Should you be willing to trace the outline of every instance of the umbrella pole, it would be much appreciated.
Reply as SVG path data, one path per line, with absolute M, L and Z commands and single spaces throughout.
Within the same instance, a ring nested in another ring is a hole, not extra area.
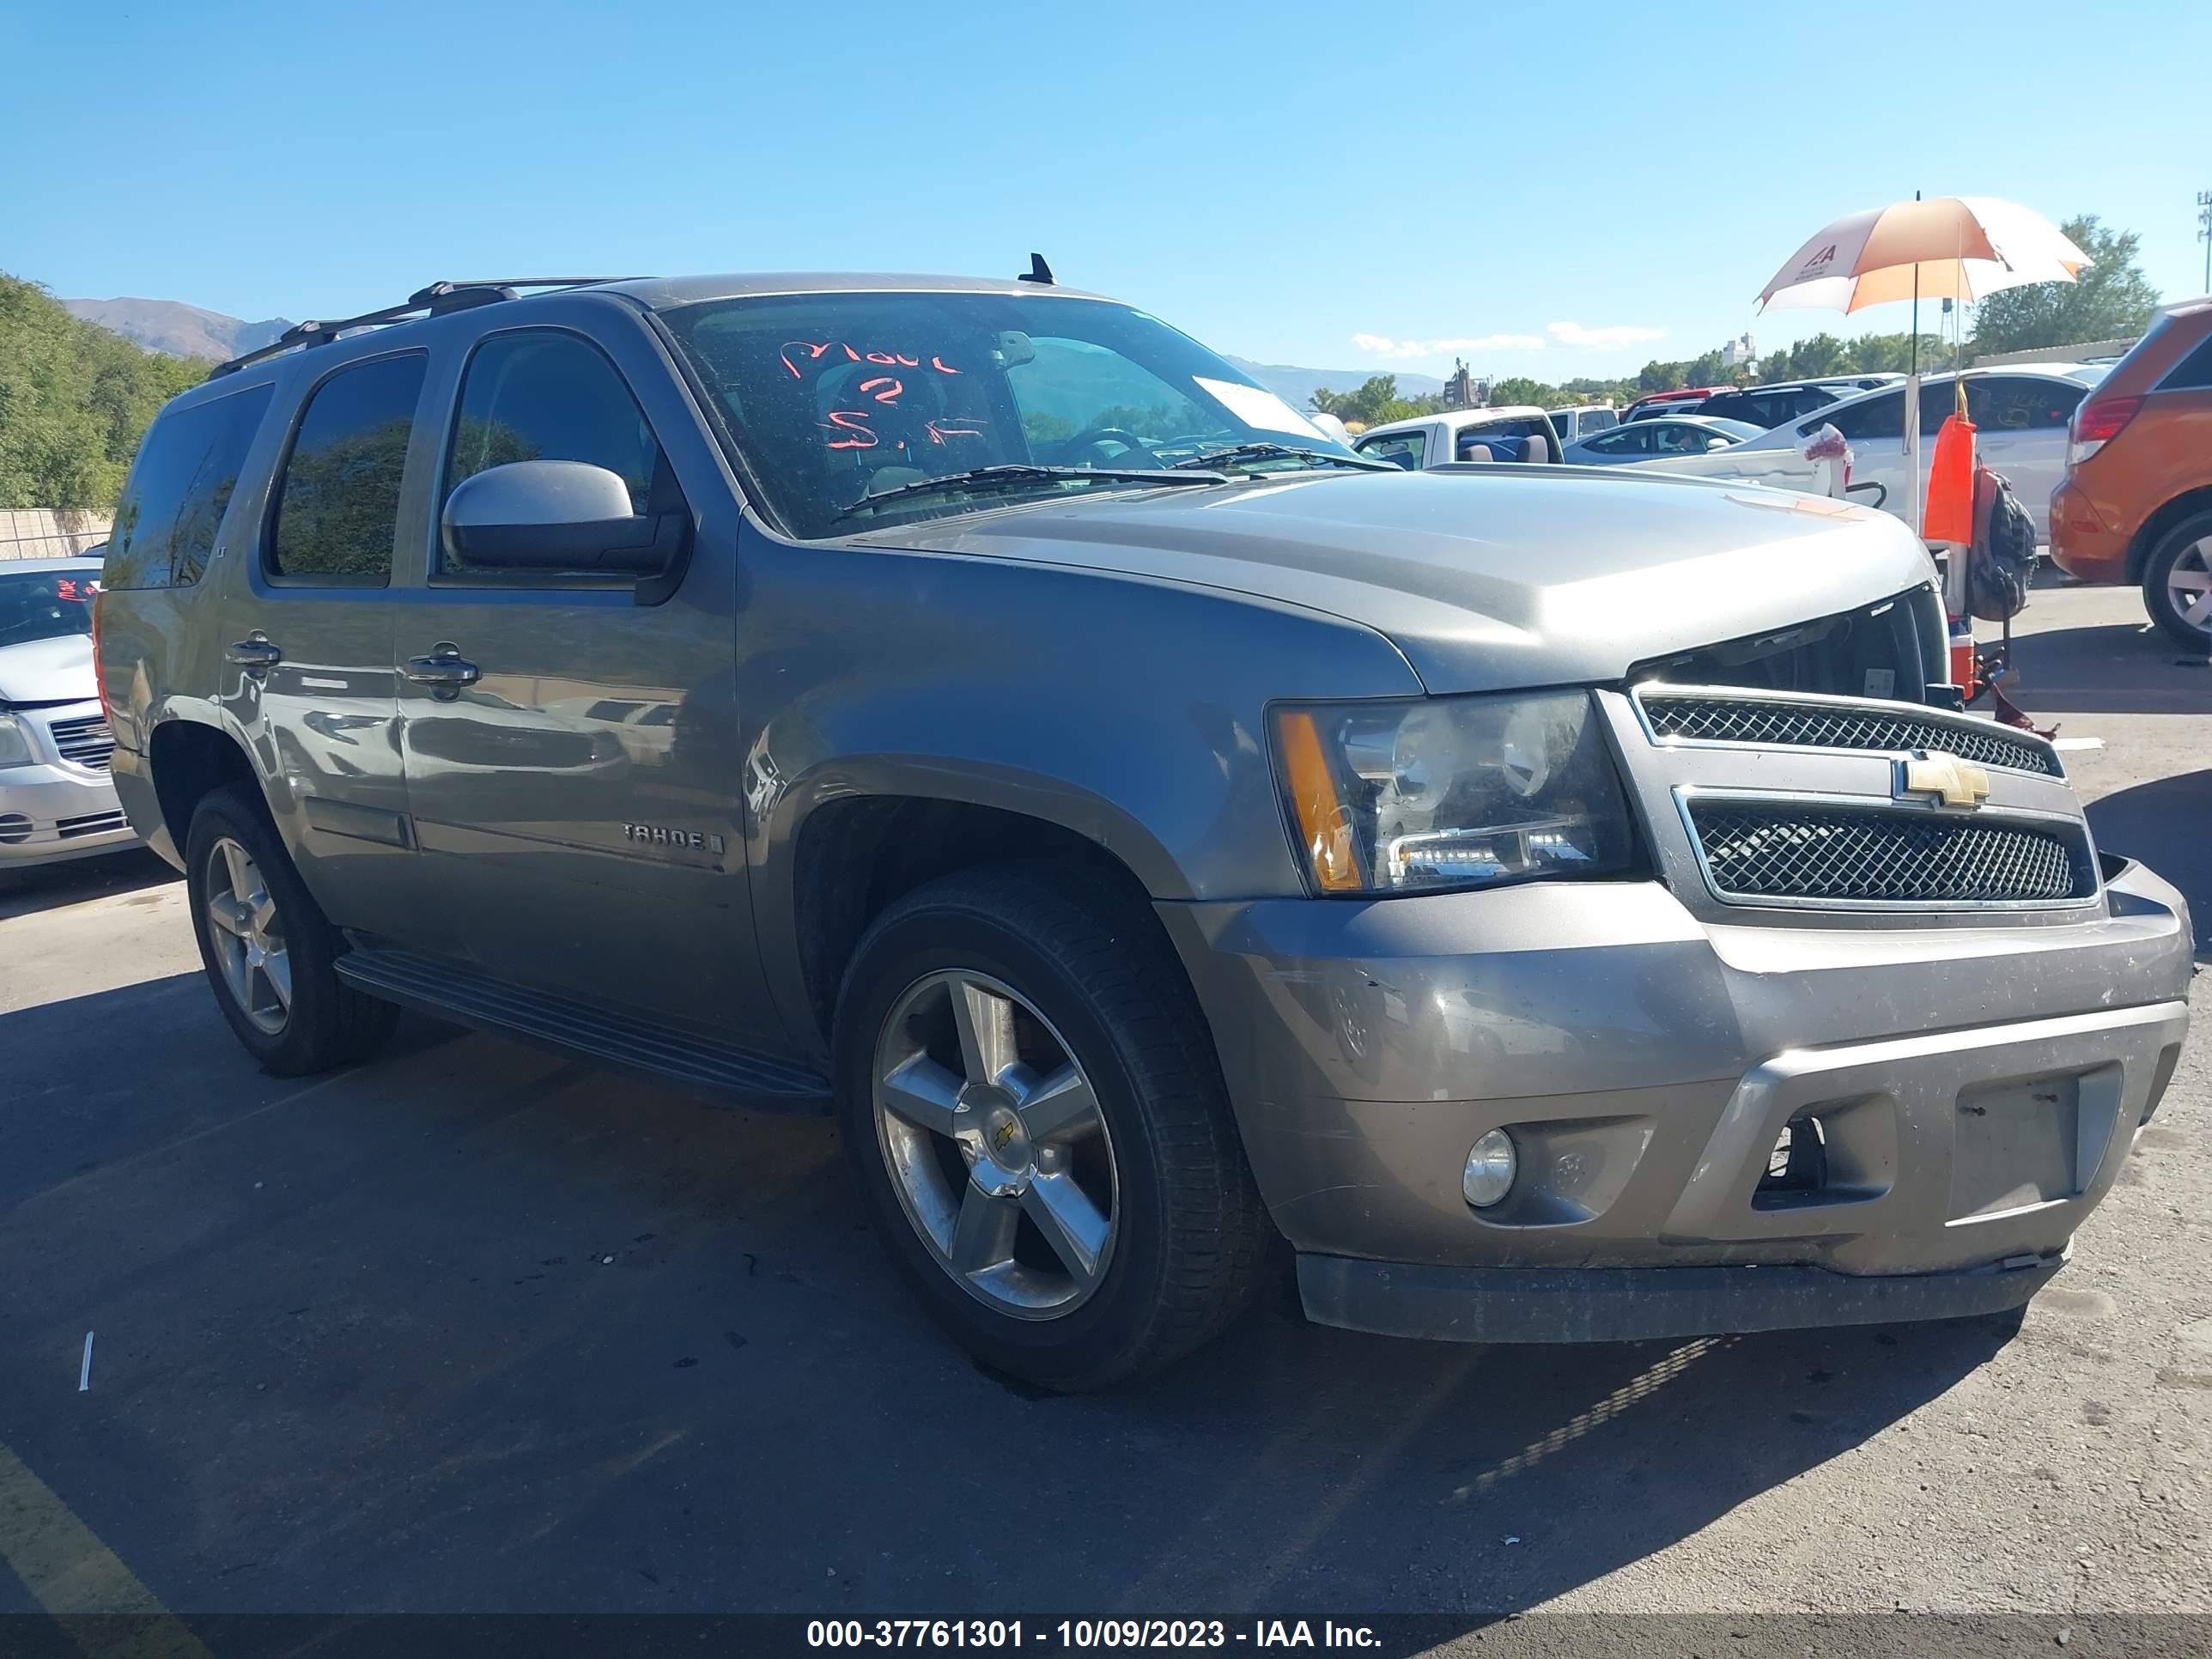
M 1908 523 L 1916 535 L 1921 534 L 1923 526 L 1923 479 L 1920 464 L 1919 376 L 1917 359 L 1919 333 L 1918 325 L 1919 285 L 1918 264 L 1914 264 L 1910 368 L 1905 408 L 1904 451 L 1908 475 Z

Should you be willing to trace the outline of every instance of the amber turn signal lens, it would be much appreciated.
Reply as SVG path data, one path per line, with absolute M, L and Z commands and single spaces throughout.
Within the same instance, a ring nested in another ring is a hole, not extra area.
M 1304 711 L 1286 711 L 1278 715 L 1278 738 L 1301 835 L 1316 880 L 1323 891 L 1358 891 L 1364 887 L 1350 816 L 1335 783 L 1313 714 Z

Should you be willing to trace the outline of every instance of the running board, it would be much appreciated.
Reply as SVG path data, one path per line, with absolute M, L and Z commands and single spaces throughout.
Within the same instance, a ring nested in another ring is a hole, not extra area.
M 592 1005 L 484 977 L 480 971 L 396 948 L 356 945 L 334 963 L 338 977 L 370 995 L 431 1016 L 495 1031 L 613 1067 L 681 1084 L 763 1109 L 827 1110 L 831 1092 L 830 1080 L 807 1066 L 744 1048 L 697 1032 L 653 1026 Z

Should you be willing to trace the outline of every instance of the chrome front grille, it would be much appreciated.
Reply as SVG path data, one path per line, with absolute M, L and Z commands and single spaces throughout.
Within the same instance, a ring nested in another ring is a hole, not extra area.
M 1756 798 L 1713 799 L 1692 795 L 1683 800 L 1683 814 L 1709 885 L 1716 896 L 1729 902 L 1893 908 L 2054 905 L 2093 900 L 2099 887 L 2087 835 L 2067 820 L 1965 817 L 1919 809 Z
M 96 715 L 52 722 L 50 728 L 61 757 L 81 766 L 103 771 L 110 769 L 114 741 L 106 720 Z
M 2057 777 L 2064 775 L 2056 750 L 2044 739 L 1971 716 L 1950 716 L 1905 706 L 1821 697 L 1769 696 L 1647 685 L 1635 694 L 1647 728 L 1654 741 L 1741 746 L 1781 746 L 1905 754 L 1919 751 L 1950 753 L 1967 761 Z

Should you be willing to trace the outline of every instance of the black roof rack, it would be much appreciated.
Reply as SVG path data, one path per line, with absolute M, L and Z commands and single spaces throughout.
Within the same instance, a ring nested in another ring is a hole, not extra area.
M 478 279 L 435 282 L 416 291 L 401 304 L 341 319 L 304 321 L 285 331 L 276 341 L 216 366 L 210 376 L 220 376 L 291 349 L 327 343 L 354 330 L 414 320 L 520 297 L 520 289 L 583 287 L 635 278 L 595 277 Z

